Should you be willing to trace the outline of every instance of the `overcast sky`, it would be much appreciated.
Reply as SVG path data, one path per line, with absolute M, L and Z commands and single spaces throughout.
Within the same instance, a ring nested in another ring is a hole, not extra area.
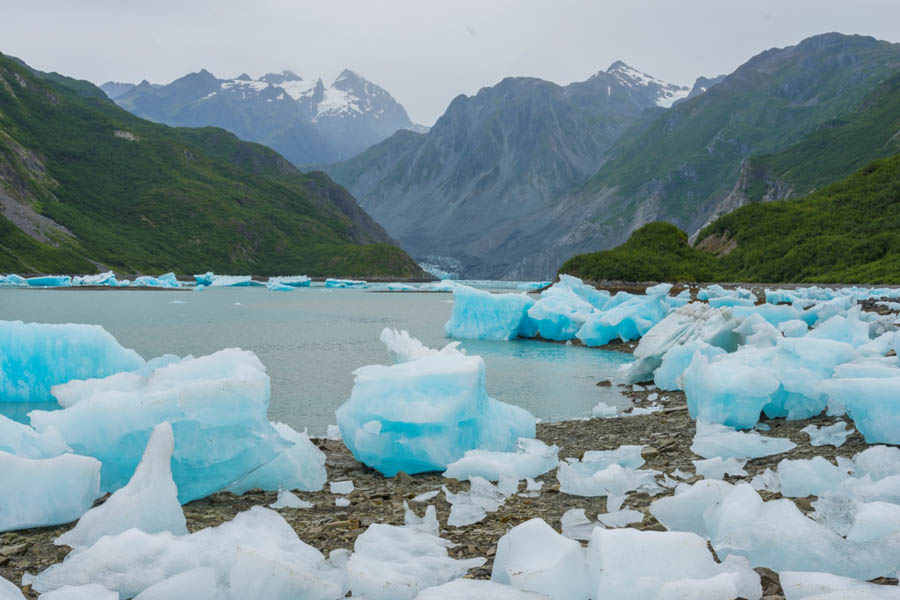
M 666 81 L 688 85 L 699 75 L 726 74 L 763 49 L 791 45 L 808 36 L 828 31 L 863 34 L 900 42 L 900 0 L 526 0 L 214 0 L 3 0 L 0 4 L 0 52 L 18 56 L 36 68 L 102 83 L 107 80 L 164 83 L 204 67 L 220 77 L 233 77 L 244 71 L 254 76 L 289 68 L 304 78 L 322 77 L 328 83 L 344 68 L 349 68 L 387 89 L 419 123 L 431 125 L 456 94 L 471 94 L 510 75 L 534 76 L 560 83 L 582 80 L 618 59 Z

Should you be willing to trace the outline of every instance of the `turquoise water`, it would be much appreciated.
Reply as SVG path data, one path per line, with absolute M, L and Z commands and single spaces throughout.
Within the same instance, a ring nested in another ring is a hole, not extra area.
M 277 294 L 262 288 L 209 289 L 202 291 L 102 291 L 19 289 L 0 289 L 0 319 L 63 323 L 92 323 L 102 325 L 122 343 L 148 359 L 165 353 L 201 356 L 230 346 L 253 350 L 266 366 L 271 379 L 270 418 L 319 435 L 334 421 L 334 410 L 348 398 L 353 384 L 352 370 L 368 364 L 390 364 L 390 358 L 377 338 L 384 327 L 405 329 L 429 346 L 439 347 L 451 341 L 444 337 L 443 326 L 451 312 L 452 294 L 443 293 L 388 293 L 315 287 Z M 613 388 L 595 386 L 598 380 L 615 377 L 618 366 L 632 359 L 626 354 L 559 344 L 519 340 L 510 342 L 465 341 L 462 345 L 470 355 L 482 355 L 487 365 L 487 392 L 497 399 L 522 406 L 544 420 L 559 420 L 587 416 L 599 400 L 620 406 L 624 401 Z M 31 408 L 0 403 L 0 413 L 22 420 Z

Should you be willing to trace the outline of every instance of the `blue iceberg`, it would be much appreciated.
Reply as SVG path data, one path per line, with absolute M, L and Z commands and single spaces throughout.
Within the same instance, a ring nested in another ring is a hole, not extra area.
M 325 280 L 325 288 L 352 288 L 363 289 L 368 287 L 368 283 L 366 281 L 329 278 Z
M 28 286 L 35 287 L 68 287 L 72 285 L 72 280 L 70 276 L 53 276 L 47 275 L 28 278 L 25 280 Z
M 456 283 L 453 290 L 454 299 L 451 317 L 444 327 L 447 336 L 456 339 L 511 340 L 517 337 L 533 337 L 536 332 L 536 325 L 528 315 L 528 309 L 534 305 L 534 300 L 523 294 L 495 294 Z
M 174 274 L 170 272 L 159 276 L 160 277 L 146 276 L 141 276 L 135 279 L 131 286 L 136 287 L 167 288 L 176 289 L 181 287 L 181 285 Z
M 567 275 L 560 275 L 560 280 L 551 287 L 541 292 L 541 297 L 528 311 L 528 315 L 535 323 L 541 338 L 557 341 L 566 341 L 574 338 L 589 316 L 613 303 L 608 292 L 598 290 L 584 283 L 580 279 Z M 619 293 L 616 298 L 624 301 L 630 294 Z
M 119 283 L 112 271 L 109 271 L 98 274 L 79 276 L 74 277 L 72 281 L 72 285 L 77 286 L 93 286 L 118 287 Z
M 295 290 L 296 288 L 292 286 L 271 281 L 266 283 L 266 286 L 269 291 L 282 292 L 290 292 Z
M 269 277 L 268 282 L 294 287 L 310 287 L 311 283 L 311 279 L 305 275 L 299 275 L 297 276 L 283 276 Z
M 672 311 L 673 307 L 669 302 L 668 294 L 672 286 L 668 283 L 647 288 L 645 295 L 628 297 L 625 301 L 613 307 L 589 315 L 580 329 L 576 332 L 576 337 L 588 346 L 599 346 L 607 344 L 616 338 L 626 341 L 640 338 Z
M 102 326 L 82 324 L 54 324 L 24 323 L 20 321 L 0 321 L 0 402 L 36 402 L 49 400 L 52 386 L 74 379 L 84 379 L 104 377 L 122 371 L 130 371 L 143 367 L 146 361 L 134 351 L 123 347 Z
M 208 271 L 203 274 L 195 274 L 194 277 L 197 286 L 211 286 L 213 282 L 215 276 L 214 272 Z
M 382 340 L 400 362 L 391 366 L 371 365 L 357 369 L 351 397 L 335 412 L 344 442 L 357 459 L 388 477 L 400 472 L 413 473 L 444 470 L 449 464 L 462 458 L 466 451 L 476 449 L 504 452 L 515 451 L 519 438 L 534 438 L 535 418 L 527 410 L 489 398 L 485 389 L 485 363 L 479 356 L 467 356 L 452 342 L 440 351 L 427 348 L 404 332 L 398 332 L 386 328 L 381 335 Z

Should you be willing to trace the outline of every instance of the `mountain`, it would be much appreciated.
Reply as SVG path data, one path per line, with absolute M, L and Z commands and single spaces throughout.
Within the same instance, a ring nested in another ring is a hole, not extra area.
M 900 284 L 900 154 L 867 165 L 849 177 L 803 198 L 752 204 L 737 209 L 702 230 L 696 247 L 688 246 L 686 235 L 668 223 L 650 223 L 635 231 L 626 243 L 612 250 L 575 256 L 562 265 L 559 271 L 593 280 L 670 281 L 709 281 Z
M 665 83 L 619 62 L 583 81 L 565 86 L 534 78 L 508 78 L 471 96 L 458 96 L 426 135 L 403 130 L 346 162 L 326 167 L 327 172 L 353 192 L 363 206 L 412 256 L 473 278 L 513 277 L 526 274 L 515 270 L 517 261 L 541 247 L 543 240 L 532 235 L 555 217 L 558 199 L 572 193 L 603 165 L 608 151 L 630 125 L 651 118 L 689 93 L 688 88 Z
M 794 46 L 762 52 L 702 94 L 678 103 L 644 127 L 624 135 L 606 162 L 578 193 L 560 200 L 551 220 L 536 235 L 546 243 L 540 254 L 525 257 L 524 264 L 542 273 L 572 254 L 613 247 L 628 238 L 628 234 L 647 222 L 667 221 L 692 234 L 704 225 L 733 191 L 748 156 L 779 153 L 807 141 L 862 110 L 878 88 L 900 70 L 900 45 L 865 37 L 829 33 L 809 38 Z M 860 165 L 849 162 L 836 172 L 811 167 L 818 172 L 808 183 L 810 189 L 836 180 Z M 863 135 L 856 140 L 861 148 L 876 141 Z M 877 158 L 867 149 L 861 158 Z M 813 153 L 818 141 L 808 148 Z
M 330 86 L 326 87 L 321 80 L 306 80 L 290 71 L 267 74 L 256 80 L 244 73 L 234 79 L 219 79 L 205 69 L 184 76 L 166 85 L 153 85 L 146 81 L 136 85 L 107 82 L 101 86 L 117 104 L 138 116 L 167 125 L 192 127 L 213 126 L 222 127 L 241 138 L 270 146 L 296 165 L 322 164 L 348 158 L 402 129 L 422 129 L 410 120 L 404 108 L 386 91 L 349 70 L 344 70 Z
M 109 267 L 125 273 L 173 271 L 186 274 L 208 270 L 231 273 L 421 277 L 422 271 L 357 204 L 349 193 L 320 172 L 303 174 L 270 148 L 242 141 L 225 130 L 172 128 L 143 120 L 114 105 L 97 86 L 56 74 L 33 71 L 18 60 L 0 56 L 0 271 L 86 273 Z

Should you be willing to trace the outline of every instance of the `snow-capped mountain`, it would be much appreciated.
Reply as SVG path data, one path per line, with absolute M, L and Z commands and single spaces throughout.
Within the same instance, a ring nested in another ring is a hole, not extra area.
M 116 103 L 139 116 L 171 125 L 184 126 L 219 126 L 231 131 L 242 138 L 272 146 L 297 165 L 319 164 L 348 158 L 402 129 L 421 131 L 421 127 L 411 122 L 404 108 L 384 89 L 349 70 L 345 70 L 327 88 L 321 79 L 305 79 L 288 70 L 267 74 L 255 79 L 244 73 L 232 79 L 219 79 L 204 69 L 161 86 L 143 82 L 129 89 L 127 84 L 109 82 L 101 86 Z
M 665 82 L 631 67 L 622 61 L 615 61 L 604 74 L 615 79 L 623 85 L 645 95 L 652 103 L 664 108 L 669 108 L 677 101 L 687 97 L 691 89 L 687 87 Z

